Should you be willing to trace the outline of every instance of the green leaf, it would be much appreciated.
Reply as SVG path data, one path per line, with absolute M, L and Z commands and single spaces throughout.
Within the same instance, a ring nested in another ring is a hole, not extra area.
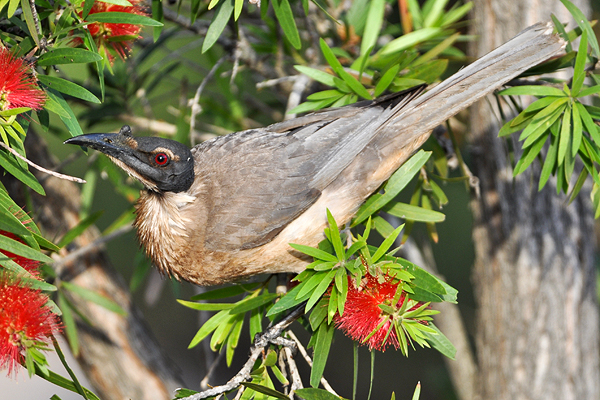
M 317 388 L 319 386 L 321 378 L 323 374 L 329 353 L 335 330 L 334 324 L 329 325 L 325 323 L 322 323 L 316 333 L 316 339 L 314 349 L 314 358 L 310 378 L 310 383 L 313 388 Z
M 313 68 L 305 66 L 299 65 L 295 65 L 294 68 L 300 72 L 321 83 L 328 86 L 334 87 L 335 85 L 334 76 L 326 72 Z
M 18 241 L 3 235 L 0 235 L 0 249 L 5 250 L 16 255 L 32 260 L 34 260 L 46 263 L 54 263 L 53 259 L 47 256 L 39 251 L 32 248 Z
M 434 324 L 430 322 L 428 326 L 437 332 L 433 334 L 429 332 L 423 332 L 428 342 L 433 348 L 437 350 L 442 354 L 451 359 L 454 360 L 456 355 L 456 349 L 448 339 Z
M 549 106 L 540 111 L 533 119 L 531 123 L 524 129 L 519 138 L 519 140 L 525 140 L 523 144 L 524 148 L 529 146 L 548 130 L 548 129 L 561 115 L 567 106 L 568 98 L 564 98 L 554 102 Z
M 100 12 L 98 13 L 90 14 L 86 19 L 87 22 L 100 22 L 105 23 L 128 24 L 134 25 L 153 26 L 163 26 L 163 24 L 149 17 L 141 15 L 133 14 L 125 12 Z
M 301 42 L 300 38 L 293 13 L 290 5 L 288 0 L 271 0 L 275 14 L 282 29 L 286 37 L 295 49 L 301 49 Z
M 256 283 L 247 284 L 235 285 L 212 290 L 195 295 L 190 298 L 194 301 L 203 300 L 218 299 L 236 296 L 237 295 L 248 292 L 256 288 L 259 285 Z
M 577 107 L 579 114 L 587 131 L 597 146 L 600 146 L 600 133 L 598 132 L 598 128 L 590 115 L 584 105 L 576 101 L 573 106 Z
M 321 50 L 327 62 L 338 76 L 342 76 L 341 75 L 344 71 L 343 67 L 331 49 L 327 44 L 323 38 L 320 38 L 320 42 L 319 40 Z
M 353 92 L 367 100 L 371 100 L 373 98 L 370 94 L 362 84 L 353 76 L 344 70 L 341 70 L 340 75 L 346 84 L 351 88 Z
M 396 64 L 385 72 L 378 82 L 375 88 L 374 95 L 376 97 L 380 96 L 390 85 L 398 73 L 400 66 Z
M 498 92 L 499 95 L 520 95 L 543 96 L 551 96 L 562 97 L 566 96 L 565 92 L 562 90 L 554 87 L 538 85 L 527 85 L 523 86 L 517 86 L 505 89 Z
M 442 21 L 440 26 L 447 26 L 459 20 L 465 16 L 473 8 L 474 4 L 472 1 L 458 7 L 454 7 L 442 16 Z
M 371 262 L 376 263 L 380 258 L 384 256 L 394 243 L 404 226 L 405 225 L 401 225 L 392 232 L 392 234 L 387 237 L 372 256 Z
M 385 0 L 371 0 L 370 3 L 360 50 L 360 54 L 363 55 L 367 53 L 375 44 L 380 33 L 384 18 L 385 4 Z
M 310 297 L 307 303 L 305 308 L 305 312 L 307 312 L 318 302 L 329 287 L 335 276 L 336 272 L 335 270 L 330 270 L 326 275 L 322 277 L 318 284 L 312 292 Z
M 333 89 L 334 90 L 327 90 L 314 93 L 308 96 L 307 95 L 307 100 L 315 101 L 318 100 L 333 99 L 337 99 L 345 94 L 343 93 L 342 93 L 337 90 Z
M 592 54 L 596 59 L 600 58 L 600 48 L 592 27 L 584 14 L 574 5 L 570 1 L 566 0 L 560 0 L 563 4 L 569 11 L 580 28 L 587 33 L 588 39 L 592 48 Z
M 88 390 L 83 387 L 78 380 L 75 374 L 68 364 L 62 351 L 62 350 L 55 337 L 52 338 L 53 345 L 58 356 L 63 366 L 71 378 L 76 392 L 80 394 L 85 399 L 89 399 L 93 397 L 87 395 Z M 49 376 L 47 373 L 44 375 Z
M 586 181 L 589 174 L 586 168 L 583 168 L 580 172 L 580 173 L 576 182 L 572 190 L 571 194 L 569 198 L 569 205 L 576 198 L 580 191 Z
M 436 26 L 439 19 L 443 16 L 444 10 L 448 0 L 438 0 L 434 1 L 425 3 L 423 8 L 423 12 L 425 15 L 423 23 L 423 27 L 429 27 Z M 432 7 L 428 8 L 429 4 Z
M 47 99 L 45 107 L 49 110 L 55 112 L 55 110 L 48 108 L 48 100 L 50 100 L 59 106 L 66 114 L 66 116 L 61 113 L 56 112 L 60 117 L 63 122 L 68 129 L 70 134 L 74 136 L 82 135 L 83 133 L 78 121 L 73 112 L 71 108 L 59 92 L 54 90 L 50 88 L 46 88 Z
M 63 64 L 88 63 L 102 60 L 102 57 L 98 54 L 85 49 L 75 48 L 56 48 L 42 55 L 37 61 L 37 66 L 47 66 Z
M 547 139 L 547 136 L 540 136 L 531 146 L 526 148 L 520 158 L 515 167 L 513 172 L 513 176 L 516 176 L 525 171 L 529 165 L 533 162 L 540 152 L 544 145 Z
M 235 307 L 230 310 L 230 314 L 241 314 L 260 307 L 267 304 L 272 302 L 276 298 L 280 296 L 275 293 L 266 293 L 259 296 L 242 300 L 235 305 Z
M 252 309 L 249 320 L 249 327 L 250 339 L 252 343 L 255 337 L 258 333 L 262 332 L 262 320 L 264 312 L 263 308 Z
M 58 294 L 58 306 L 60 307 L 62 314 L 62 319 L 65 332 L 69 342 L 70 348 L 74 356 L 77 357 L 79 353 L 79 343 L 76 325 L 73 316 L 73 310 L 70 304 L 63 293 L 59 291 Z
M 572 145 L 572 155 L 574 158 L 580 148 L 583 136 L 583 132 L 582 121 L 577 107 L 573 107 L 571 111 L 572 111 L 573 125 L 572 132 L 573 130 Z
M 9 0 L 9 4 L 7 12 L 7 15 L 9 18 L 13 17 L 14 14 L 19 5 L 20 1 L 18 0 Z
M 238 20 L 240 15 L 243 8 L 243 0 L 235 0 L 234 11 L 234 20 L 236 21 Z
M 269 396 L 284 400 L 289 400 L 288 396 L 274 389 L 256 383 L 250 382 L 241 382 L 241 385 L 243 385 L 254 390 L 254 391 L 265 394 Z
M 567 107 L 563 116 L 561 129 L 559 135 L 559 139 L 558 158 L 557 160 L 559 167 L 563 162 L 566 154 L 569 149 L 568 146 L 571 135 L 571 116 L 570 109 L 571 108 Z
M 36 192 L 41 195 L 45 195 L 45 192 L 43 188 L 39 183 L 35 177 L 28 169 L 23 170 L 14 156 L 0 149 L 0 165 L 4 170 L 12 175 L 26 185 Z
M 352 222 L 352 227 L 356 226 L 378 211 L 384 206 L 396 197 L 396 196 L 413 178 L 430 157 L 431 153 L 420 150 L 402 165 L 390 178 L 384 187 L 384 194 L 379 196 L 373 196 L 361 206 Z
M 204 53 L 210 49 L 216 42 L 225 28 L 234 11 L 234 0 L 224 0 L 219 5 L 212 19 L 204 40 L 202 48 L 202 53 Z
M 404 203 L 398 203 L 393 203 L 393 206 L 384 208 L 386 212 L 395 216 L 405 219 L 414 221 L 427 222 L 443 222 L 445 219 L 445 215 L 440 212 Z
M 597 86 L 594 86 L 586 88 L 580 92 L 578 92 L 580 93 L 576 96 L 580 98 L 600 93 L 600 85 L 595 85 Z
M 328 315 L 329 310 L 328 309 L 328 303 L 330 303 L 327 298 L 321 298 L 317 305 L 313 309 L 309 316 L 309 322 L 312 330 L 315 332 Z
M 162 0 L 151 0 L 152 17 L 153 19 L 160 22 L 164 24 L 164 12 Z M 192 8 L 191 23 L 194 24 L 195 20 L 198 10 L 199 1 L 196 2 L 192 1 Z M 153 38 L 155 43 L 158 41 L 162 32 L 163 26 L 159 26 L 157 27 L 153 27 Z M 196 4 L 196 7 L 193 5 Z
M 516 117 L 510 121 L 510 126 L 516 126 L 529 119 L 531 119 L 536 115 L 535 111 L 545 108 L 561 98 L 562 97 L 551 96 L 543 97 L 537 100 L 532 103 Z
M 445 39 L 437 45 L 418 58 L 412 65 L 419 65 L 436 58 L 437 57 L 446 50 L 461 36 L 461 32 L 457 32 Z
M 102 101 L 104 101 L 105 95 L 105 90 L 104 69 L 104 58 L 96 62 L 96 71 L 98 75 Z M 83 39 L 85 46 L 91 51 L 98 54 L 98 50 L 95 42 L 89 30 L 90 29 L 85 29 L 85 35 Z
M 38 80 L 43 83 L 47 86 L 60 92 L 78 98 L 98 104 L 102 103 L 96 96 L 86 89 L 74 83 L 67 80 L 61 78 L 44 75 L 38 75 Z
M 181 304 L 186 307 L 196 310 L 201 311 L 212 311 L 229 310 L 235 307 L 235 303 L 200 303 L 177 299 L 177 302 Z
M 32 37 L 38 47 L 40 45 L 38 33 L 32 11 L 31 6 L 28 0 L 21 0 L 21 7 L 29 32 L 30 36 Z
M 556 162 L 558 151 L 558 144 L 559 140 L 557 135 L 550 134 L 551 141 L 550 146 L 547 153 L 542 170 L 538 187 L 538 191 L 541 191 L 547 182 L 554 169 Z
M 97 221 L 97 219 L 104 213 L 103 209 L 93 214 L 82 220 L 73 228 L 66 233 L 58 244 L 59 247 L 63 247 L 67 245 L 80 235 L 86 230 L 93 224 Z
M 338 260 L 343 261 L 345 258 L 344 244 L 342 243 L 338 227 L 334 218 L 329 209 L 327 209 L 327 218 L 329 226 L 330 237 L 329 239 L 333 246 Z
M 378 56 L 382 56 L 400 52 L 414 46 L 419 43 L 429 40 L 441 34 L 442 30 L 439 28 L 434 28 L 428 27 L 405 34 L 387 43 L 377 54 Z
M 571 90 L 573 97 L 577 97 L 582 87 L 586 76 L 585 69 L 585 64 L 587 60 L 587 46 L 588 42 L 587 37 L 587 32 L 583 29 L 581 37 L 574 68 L 573 79 L 571 87 Z M 559 161 L 560 159 L 560 149 L 559 151 Z
M 40 376 L 43 379 L 55 385 L 71 391 L 77 393 L 78 391 L 76 385 L 70 380 L 48 369 L 48 375 L 41 372 L 36 365 L 36 375 Z M 100 400 L 95 394 L 88 389 L 83 388 L 88 400 Z
M 316 259 L 327 261 L 331 261 L 335 262 L 339 260 L 333 255 L 322 250 L 309 246 L 291 243 L 289 245 L 293 248 Z
M 306 300 L 304 297 L 296 298 L 301 288 L 306 284 L 302 283 L 291 290 L 276 303 L 270 308 L 266 315 L 268 317 L 272 316 L 294 307 Z
M 223 310 L 216 314 L 203 324 L 194 337 L 190 343 L 188 349 L 195 347 L 197 345 L 212 332 L 224 322 L 230 318 L 229 311 L 227 310 Z
M 108 310 L 123 316 L 127 315 L 127 312 L 116 303 L 103 295 L 77 285 L 67 281 L 61 281 L 61 286 L 73 293 L 75 293 L 84 299 L 94 303 Z
M 303 388 L 295 391 L 294 394 L 301 398 L 305 400 L 340 400 L 341 398 L 332 394 L 325 390 L 317 388 Z
M 241 314 L 236 316 L 233 327 L 230 332 L 229 336 L 227 338 L 226 347 L 226 358 L 227 366 L 229 367 L 231 366 L 235 350 L 239 342 L 239 338 L 240 338 L 244 320 L 244 316 L 245 315 Z

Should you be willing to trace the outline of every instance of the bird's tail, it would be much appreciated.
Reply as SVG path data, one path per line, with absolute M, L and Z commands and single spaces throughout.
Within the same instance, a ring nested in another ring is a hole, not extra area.
M 434 128 L 478 100 L 497 89 L 526 70 L 546 60 L 564 48 L 565 43 L 557 34 L 553 34 L 553 24 L 548 23 L 538 23 L 526 29 L 504 44 L 461 70 L 409 104 L 399 109 L 397 114 L 391 117 L 374 140 L 380 142 L 380 145 L 396 147 L 401 144 L 405 144 L 413 139 L 417 140 L 416 148 L 425 141 Z

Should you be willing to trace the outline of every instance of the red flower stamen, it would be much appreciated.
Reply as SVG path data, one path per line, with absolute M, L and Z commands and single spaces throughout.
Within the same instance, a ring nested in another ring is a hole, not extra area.
M 121 59 L 125 59 L 130 52 L 134 41 L 140 37 L 141 26 L 131 24 L 94 22 L 88 24 L 87 28 L 92 36 L 95 40 L 98 48 L 106 48 L 109 44 Z M 131 6 L 123 6 L 96 1 L 88 14 L 93 14 L 103 12 L 121 12 L 145 16 L 149 15 L 143 8 L 140 0 L 130 0 Z M 77 45 L 82 44 L 82 40 L 78 38 L 73 40 Z M 107 54 L 110 62 L 112 63 L 115 57 L 108 53 Z M 79 12 L 80 17 L 83 12 Z
M 378 305 L 388 306 L 398 311 L 407 300 L 404 291 L 399 297 L 397 301 L 394 300 L 398 287 L 403 282 L 393 282 L 393 278 L 386 276 L 380 280 L 367 273 L 359 287 L 355 287 L 353 279 L 349 278 L 348 292 L 343 315 L 336 314 L 334 321 L 337 328 L 343 330 L 347 336 L 358 342 L 367 344 L 370 350 L 385 351 L 386 347 L 391 345 L 398 349 L 400 345 L 395 326 L 397 315 L 384 312 Z M 417 303 L 408 308 L 405 312 L 412 311 L 423 305 L 423 303 Z
M 51 308 L 47 305 L 48 297 L 39 291 L 19 285 L 18 281 L 12 280 L 6 275 L 1 275 L 0 280 L 0 335 L 0 369 L 7 369 L 9 377 L 14 371 L 16 375 L 16 366 L 23 363 L 26 349 L 32 347 L 43 348 L 55 332 L 59 331 L 60 327 L 58 316 L 52 312 Z
M 16 57 L 7 49 L 0 45 L 0 111 L 23 107 L 28 107 L 37 110 L 41 109 L 45 101 L 45 93 L 39 87 L 36 82 L 31 65 L 21 58 Z

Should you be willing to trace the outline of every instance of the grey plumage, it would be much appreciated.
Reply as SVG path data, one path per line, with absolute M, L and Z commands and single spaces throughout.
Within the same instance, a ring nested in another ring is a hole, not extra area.
M 159 190 L 161 183 L 147 182 L 148 176 L 139 177 L 148 189 L 142 192 L 137 207 L 136 225 L 139 239 L 160 270 L 201 285 L 219 284 L 259 273 L 298 272 L 310 261 L 289 247 L 290 242 L 314 246 L 321 240 L 327 223 L 325 209 L 329 208 L 339 225 L 349 222 L 358 208 L 428 137 L 433 128 L 527 69 L 545 60 L 562 49 L 565 43 L 552 32 L 552 24 L 546 23 L 532 26 L 502 46 L 462 70 L 421 96 L 422 87 L 376 100 L 312 114 L 264 128 L 235 133 L 200 144 L 191 150 L 193 161 L 185 161 L 185 150 L 177 146 L 173 153 L 181 163 L 193 162 L 193 175 L 181 176 L 192 184 L 175 183 L 172 190 Z M 139 149 L 129 138 L 116 140 L 125 143 L 122 159 L 112 154 L 121 167 L 134 176 L 149 167 L 158 169 L 175 165 L 153 165 L 154 156 L 166 150 L 164 144 L 153 148 L 146 139 L 144 149 Z M 71 138 L 68 143 L 85 145 L 108 153 L 105 144 L 99 144 L 99 134 Z M 125 164 L 123 158 L 140 160 L 148 165 Z M 176 170 L 188 172 L 189 168 L 182 164 Z

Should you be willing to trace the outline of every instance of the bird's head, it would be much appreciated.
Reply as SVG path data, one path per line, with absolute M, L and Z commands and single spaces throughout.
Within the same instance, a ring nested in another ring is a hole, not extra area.
M 132 137 L 130 126 L 124 125 L 118 134 L 108 133 L 96 133 L 81 135 L 68 139 L 63 143 L 77 145 L 94 149 L 106 154 L 109 158 L 130 175 L 142 182 L 146 188 L 158 192 L 180 192 L 188 190 L 194 181 L 194 159 L 189 147 L 176 141 L 155 137 Z

